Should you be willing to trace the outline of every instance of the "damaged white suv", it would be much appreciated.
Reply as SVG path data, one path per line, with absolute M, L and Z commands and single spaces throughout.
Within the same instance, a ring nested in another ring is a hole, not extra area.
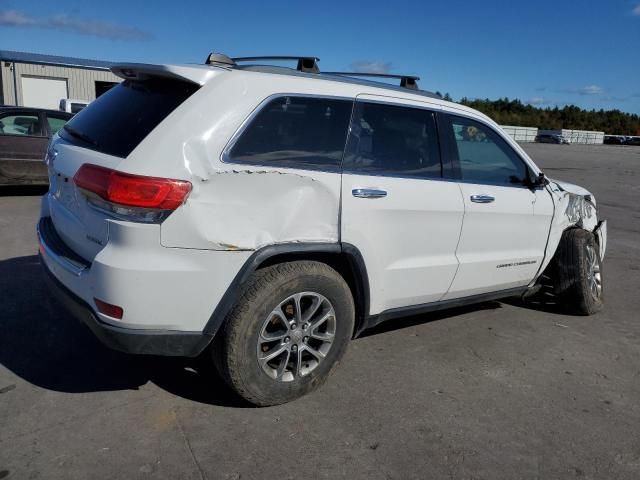
M 131 353 L 185 356 L 209 356 L 232 389 L 257 406 L 283 403 L 308 392 L 323 382 L 344 353 L 350 339 L 371 326 L 406 315 L 515 295 L 530 296 L 547 283 L 553 296 L 576 314 L 592 314 L 602 307 L 602 260 L 606 246 L 606 224 L 597 220 L 594 196 L 580 187 L 546 179 L 525 152 L 486 115 L 416 89 L 416 77 L 399 76 L 401 87 L 363 80 L 344 73 L 319 73 L 315 58 L 297 58 L 297 69 L 258 65 L 272 59 L 252 58 L 233 59 L 212 54 L 205 65 L 117 65 L 111 70 L 125 81 L 88 105 L 53 138 L 47 154 L 51 190 L 43 199 L 38 231 L 41 258 L 52 292 L 108 346 Z

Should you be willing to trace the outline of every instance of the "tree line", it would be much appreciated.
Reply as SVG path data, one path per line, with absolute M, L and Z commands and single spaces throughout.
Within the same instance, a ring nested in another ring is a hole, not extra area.
M 585 110 L 573 105 L 564 106 L 563 108 L 555 107 L 540 108 L 524 103 L 517 99 L 511 100 L 507 98 L 495 100 L 483 99 L 469 99 L 464 97 L 458 103 L 465 105 L 480 111 L 490 117 L 499 124 L 506 125 L 536 127 L 542 129 L 568 129 L 602 131 L 608 134 L 631 135 L 640 135 L 640 115 L 626 113 L 619 110 Z M 441 95 L 445 100 L 452 100 L 449 94 Z

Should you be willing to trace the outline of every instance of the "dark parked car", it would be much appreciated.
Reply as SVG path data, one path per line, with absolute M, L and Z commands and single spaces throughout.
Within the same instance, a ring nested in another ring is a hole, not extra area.
M 48 142 L 52 135 L 56 133 L 74 115 L 64 112 L 25 107 L 3 106 L 0 109 L 0 185 L 15 184 L 47 184 L 48 180 L 46 166 L 43 161 Z
M 636 146 L 640 145 L 640 136 L 634 136 L 636 137 L 631 137 L 624 143 L 627 145 L 636 145 Z
M 605 135 L 604 140 L 604 144 L 617 145 L 621 145 L 625 144 L 627 140 L 624 136 L 614 135 Z
M 567 144 L 570 143 L 568 139 L 561 135 L 557 134 L 540 134 L 536 136 L 535 141 L 541 143 Z

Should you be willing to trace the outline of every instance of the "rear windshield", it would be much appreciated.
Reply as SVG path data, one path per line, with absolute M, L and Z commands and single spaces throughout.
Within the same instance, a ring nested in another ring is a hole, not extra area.
M 126 81 L 109 90 L 72 118 L 59 133 L 67 141 L 101 152 L 123 158 L 128 156 L 147 135 L 174 110 L 200 87 L 196 85 L 180 81 L 161 79 L 153 79 L 140 82 Z

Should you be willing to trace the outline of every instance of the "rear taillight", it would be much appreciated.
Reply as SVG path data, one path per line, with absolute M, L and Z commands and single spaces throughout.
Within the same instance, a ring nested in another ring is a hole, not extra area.
M 188 181 L 128 174 L 111 169 L 91 164 L 83 164 L 74 176 L 74 182 L 78 188 L 94 194 L 106 201 L 113 204 L 148 209 L 173 211 L 183 204 L 191 191 L 192 185 Z

